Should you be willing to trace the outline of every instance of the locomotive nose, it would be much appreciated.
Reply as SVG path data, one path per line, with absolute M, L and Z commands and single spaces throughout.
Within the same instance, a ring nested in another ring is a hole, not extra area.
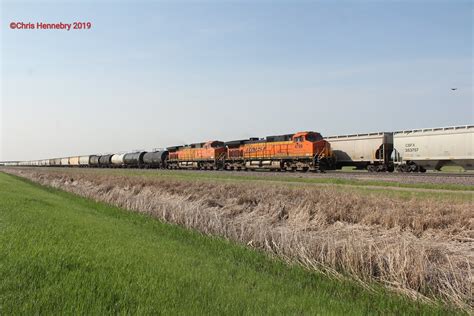
M 319 140 L 321 141 L 318 141 L 313 144 L 314 148 L 314 151 L 319 154 L 322 155 L 326 156 L 328 154 L 329 146 L 330 146 L 328 142 L 324 140 Z

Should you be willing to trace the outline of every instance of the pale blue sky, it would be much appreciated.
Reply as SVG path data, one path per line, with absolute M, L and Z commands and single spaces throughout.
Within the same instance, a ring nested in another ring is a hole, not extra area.
M 469 1 L 343 1 L 295 2 L 291 1 L 200 2 L 106 1 L 92 2 L 66 1 L 34 2 L 2 1 L 1 31 L 2 95 L 0 160 L 33 159 L 48 157 L 154 148 L 213 139 L 227 140 L 309 130 L 319 131 L 324 135 L 468 124 L 474 123 L 473 92 L 473 3 Z M 11 30 L 8 25 L 12 22 L 56 22 L 91 21 L 92 30 L 77 31 L 41 30 Z

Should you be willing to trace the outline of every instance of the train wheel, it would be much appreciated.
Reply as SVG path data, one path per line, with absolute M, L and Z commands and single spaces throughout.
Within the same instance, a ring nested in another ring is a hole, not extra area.
M 387 170 L 387 166 L 385 165 L 378 165 L 377 168 L 377 172 L 386 172 Z

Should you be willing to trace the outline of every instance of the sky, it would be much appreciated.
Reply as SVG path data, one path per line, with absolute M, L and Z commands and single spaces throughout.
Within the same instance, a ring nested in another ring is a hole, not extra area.
M 39 1 L 29 2 L 1 0 L 1 92 L 0 160 L 27 160 L 87 154 L 111 153 L 171 146 L 217 139 L 222 141 L 312 130 L 327 136 L 344 134 L 474 124 L 473 89 L 473 1 L 467 1 L 170 1 Z M 10 22 L 72 23 L 77 21 L 92 22 L 91 30 L 19 30 L 10 28 Z

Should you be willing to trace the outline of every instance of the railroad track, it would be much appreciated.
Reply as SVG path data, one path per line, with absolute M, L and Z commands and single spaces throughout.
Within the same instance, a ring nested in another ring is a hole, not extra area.
M 470 186 L 474 186 L 474 174 L 456 173 L 396 173 L 398 172 L 390 173 L 378 173 L 360 172 L 328 171 L 324 173 L 281 172 L 269 171 L 231 171 L 215 170 L 211 171 L 201 170 L 178 170 L 185 173 L 188 172 L 192 172 L 206 174 L 212 173 L 217 174 L 229 174 L 239 176 L 259 176 L 263 178 L 282 177 L 309 178 L 334 178 L 360 180 L 381 181 L 391 182 L 410 183 L 441 184 L 456 184 Z
M 352 174 L 357 175 L 372 176 L 376 177 L 381 176 L 398 176 L 402 177 L 407 176 L 419 176 L 442 177 L 468 177 L 466 178 L 474 177 L 474 173 L 446 173 L 442 172 L 436 173 L 438 172 L 415 173 L 401 173 L 395 172 L 391 173 L 387 172 L 377 173 L 372 173 L 361 171 L 362 172 L 346 171 L 339 171 L 329 170 L 324 173 L 331 174 Z
M 474 186 L 474 173 L 437 173 L 433 172 L 421 173 L 401 173 L 395 172 L 391 173 L 387 172 L 376 173 L 372 173 L 361 171 L 339 171 L 329 170 L 324 173 L 298 172 L 289 172 L 285 171 L 281 172 L 273 171 L 238 171 L 210 170 L 185 170 L 149 169 L 125 168 L 64 168 L 66 170 L 111 170 L 140 170 L 144 172 L 169 172 L 173 173 L 180 172 L 185 173 L 216 174 L 223 175 L 227 174 L 235 176 L 253 176 L 265 178 L 280 177 L 309 178 L 327 178 L 360 180 L 379 181 L 406 183 L 445 184 L 453 184 L 470 186 Z M 63 168 L 46 167 L 26 167 L 28 168 L 53 169 L 57 170 Z M 16 168 L 25 168 L 23 167 L 13 167 Z

